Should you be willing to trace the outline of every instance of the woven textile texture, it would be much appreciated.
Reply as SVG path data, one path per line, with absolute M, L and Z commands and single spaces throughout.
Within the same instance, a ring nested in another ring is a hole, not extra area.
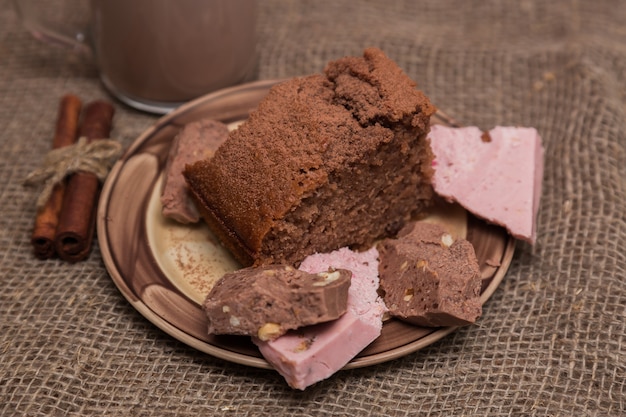
M 536 126 L 546 147 L 545 171 L 536 245 L 518 244 L 510 270 L 486 307 L 477 325 L 459 330 L 418 352 L 375 366 L 341 372 L 303 392 L 290 389 L 276 372 L 234 364 L 206 355 L 165 334 L 136 311 L 119 292 L 104 267 L 97 243 L 88 260 L 73 265 L 56 260 L 35 260 L 29 242 L 38 190 L 21 185 L 27 174 L 38 166 L 50 146 L 59 97 L 71 91 L 85 101 L 109 97 L 100 83 L 93 62 L 77 53 L 41 43 L 24 30 L 10 0 L 0 0 L 0 294 L 0 416 L 96 415 L 118 416 L 325 416 L 329 415 L 450 416 L 626 416 L 626 24 L 626 1 L 501 1 L 407 0 L 373 1 L 322 0 L 312 1 L 262 0 L 260 5 L 257 79 L 297 76 L 321 71 L 327 61 L 346 55 L 358 55 L 368 46 L 379 46 L 413 78 L 437 106 L 465 124 L 488 129 L 496 125 Z M 113 136 L 127 146 L 159 117 L 141 113 L 116 102 Z M 45 1 L 46 13 L 68 22 L 82 19 L 84 1 L 67 10 Z

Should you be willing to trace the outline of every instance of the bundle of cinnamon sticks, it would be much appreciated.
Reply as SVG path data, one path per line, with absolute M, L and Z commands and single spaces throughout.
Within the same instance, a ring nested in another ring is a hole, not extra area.
M 79 171 L 69 176 L 62 182 L 55 185 L 50 196 L 43 206 L 38 208 L 31 240 L 35 256 L 41 259 L 47 259 L 57 256 L 65 261 L 76 262 L 87 258 L 91 250 L 95 231 L 97 204 L 100 191 L 100 181 L 94 173 Z M 83 136 L 90 142 L 109 137 L 115 108 L 107 101 L 99 100 L 91 102 L 86 105 L 81 119 L 82 101 L 75 95 L 69 94 L 62 97 L 60 101 L 58 115 L 52 148 L 57 149 L 73 145 Z

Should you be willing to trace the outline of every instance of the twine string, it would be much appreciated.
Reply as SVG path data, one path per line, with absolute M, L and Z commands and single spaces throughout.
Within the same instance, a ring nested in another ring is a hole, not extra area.
M 112 139 L 100 139 L 89 142 L 86 137 L 80 137 L 76 144 L 51 150 L 45 157 L 40 167 L 28 174 L 24 182 L 25 185 L 39 186 L 43 184 L 43 188 L 37 200 L 37 208 L 43 207 L 49 199 L 55 186 L 63 181 L 67 176 L 80 171 L 94 174 L 100 181 L 104 181 L 113 165 L 122 153 L 122 144 Z

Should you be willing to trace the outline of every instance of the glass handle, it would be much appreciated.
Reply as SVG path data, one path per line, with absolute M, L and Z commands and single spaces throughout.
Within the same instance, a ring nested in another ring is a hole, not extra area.
M 13 2 L 17 13 L 24 26 L 35 38 L 44 42 L 68 48 L 84 54 L 91 54 L 91 49 L 87 41 L 87 32 L 86 27 L 70 27 L 64 26 L 59 22 L 54 22 L 45 17 L 41 7 L 42 1 L 26 0 L 14 0 Z

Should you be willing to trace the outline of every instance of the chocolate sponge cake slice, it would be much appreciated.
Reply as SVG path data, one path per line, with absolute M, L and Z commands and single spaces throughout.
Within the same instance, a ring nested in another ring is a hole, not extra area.
M 297 264 L 308 255 L 317 252 L 328 252 L 347 245 L 356 250 L 368 248 L 378 239 L 394 235 L 409 219 L 429 206 L 433 196 L 431 183 L 433 155 L 426 137 L 434 107 L 411 79 L 378 48 L 365 49 L 363 57 L 346 57 L 329 63 L 323 73 L 291 79 L 273 87 L 245 123 L 233 132 L 210 160 L 204 160 L 187 166 L 183 174 L 204 219 L 224 244 L 244 266 L 282 263 Z

